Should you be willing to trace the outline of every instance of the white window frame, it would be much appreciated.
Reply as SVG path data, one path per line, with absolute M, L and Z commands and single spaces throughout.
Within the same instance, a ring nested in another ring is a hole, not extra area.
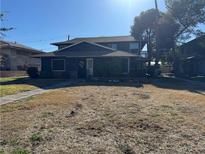
M 129 43 L 129 48 L 130 50 L 134 50 L 138 49 L 139 51 L 139 43 L 135 42 L 133 43 Z
M 52 71 L 59 72 L 64 72 L 66 70 L 65 66 L 66 67 L 65 63 L 65 59 L 51 59 L 51 65 Z M 58 60 L 62 60 L 64 65 L 63 64 L 64 68 L 63 70 L 55 70 L 53 67 L 53 61 L 57 61 Z
M 94 68 L 93 69 L 94 65 L 94 61 L 93 58 L 87 58 L 86 61 L 86 67 L 87 73 L 87 77 L 92 76 L 93 76 L 93 72 Z M 93 67 L 89 68 L 88 64 L 90 60 L 92 66 Z
M 130 58 L 128 58 L 128 74 L 130 74 Z

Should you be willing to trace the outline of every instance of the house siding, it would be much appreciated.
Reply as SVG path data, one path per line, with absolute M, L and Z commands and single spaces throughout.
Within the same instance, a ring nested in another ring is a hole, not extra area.
M 46 72 L 46 71 L 50 72 L 51 70 L 51 58 L 41 58 L 41 61 L 42 65 L 41 70 Z
M 57 57 L 53 58 L 47 57 L 49 58 L 41 58 L 42 62 L 42 67 L 41 76 L 44 77 L 51 77 L 64 78 L 68 78 L 72 76 L 76 76 L 73 74 L 78 74 L 80 78 L 86 77 L 85 76 L 85 66 L 82 69 L 81 68 L 79 65 L 79 62 L 83 62 L 85 64 L 85 59 L 81 58 L 73 58 Z M 52 60 L 54 59 L 64 59 L 65 61 L 65 70 L 63 71 L 58 71 L 52 70 Z
M 95 58 L 94 61 L 94 76 L 97 77 L 114 77 L 127 76 L 128 74 L 128 58 Z
M 130 67 L 128 72 L 128 58 L 93 58 L 93 63 L 94 61 L 93 68 L 94 73 L 93 76 L 96 77 L 123 77 L 130 76 L 135 77 L 140 76 L 144 73 L 143 71 L 145 70 L 144 63 L 143 61 L 140 61 L 134 58 L 130 58 Z M 49 57 L 47 58 L 41 58 L 42 60 L 42 67 L 41 76 L 44 77 L 48 78 L 52 77 L 57 78 L 86 78 L 86 58 L 73 58 L 53 57 Z M 65 59 L 65 71 L 53 71 L 52 68 L 52 59 Z
M 130 50 L 129 47 L 130 43 L 139 43 L 137 44 L 141 43 L 137 41 L 135 42 L 117 42 L 103 43 L 99 43 L 99 44 L 104 46 L 111 47 L 111 44 L 117 44 L 117 49 L 120 50 L 134 53 L 139 55 L 140 53 L 140 49 Z M 139 46 L 140 48 L 140 45 Z
M 200 75 L 204 75 L 205 77 L 205 60 L 203 61 L 199 61 L 198 67 L 199 66 L 198 70 L 199 70 L 198 74 Z
M 111 47 L 111 44 L 117 44 L 117 49 L 123 51 L 134 53 L 138 55 L 139 55 L 142 48 L 145 44 L 144 42 L 135 41 L 133 42 L 116 42 L 102 43 L 98 43 L 96 42 L 97 44 L 109 47 Z M 130 50 L 129 46 L 130 44 L 131 43 L 138 43 L 139 45 L 139 49 Z M 61 45 L 60 46 L 59 44 L 58 49 L 62 49 L 71 45 L 73 44 L 66 44 L 68 45 L 63 44 Z M 87 50 L 95 50 L 95 48 L 91 47 L 93 48 L 86 48 L 84 47 L 83 49 Z M 82 47 L 79 45 L 78 48 L 79 46 L 79 50 L 82 50 Z M 98 49 L 99 51 L 99 48 Z
M 58 46 L 58 50 L 68 47 L 68 46 L 73 45 L 71 43 L 69 44 L 63 44 Z
M 179 63 L 176 67 L 175 69 L 178 70 L 176 69 L 180 70 L 177 72 L 176 70 L 177 75 L 190 76 L 196 76 L 205 75 L 205 39 L 205 35 L 188 42 L 180 47 L 181 59 Z

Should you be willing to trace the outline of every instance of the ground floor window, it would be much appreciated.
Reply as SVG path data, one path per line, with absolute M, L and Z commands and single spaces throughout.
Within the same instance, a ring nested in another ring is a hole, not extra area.
M 65 71 L 65 59 L 52 59 L 52 70 L 55 71 Z

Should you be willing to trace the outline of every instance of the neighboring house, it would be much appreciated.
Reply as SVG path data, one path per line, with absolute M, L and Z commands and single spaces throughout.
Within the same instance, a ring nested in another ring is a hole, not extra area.
M 183 75 L 194 76 L 205 75 L 205 35 L 202 36 L 197 38 L 185 44 L 180 47 L 182 63 L 181 61 L 181 73 L 185 74 Z
M 144 69 L 144 65 L 145 59 L 140 56 L 140 52 L 144 45 L 144 43 L 141 43 L 130 36 L 122 36 L 118 37 L 106 37 L 84 38 L 77 38 L 63 42 L 53 43 L 53 45 L 57 45 L 59 49 L 53 52 L 41 54 L 34 57 L 41 58 L 42 67 L 41 75 L 45 77 L 66 77 L 75 78 L 98 77 L 116 77 L 135 76 L 139 76 L 143 74 Z
M 35 49 L 19 44 L 13 42 L 3 41 L 5 40 L 0 40 L 0 69 L 3 70 L 10 70 L 14 71 L 19 70 L 25 70 L 29 67 L 38 67 L 40 70 L 41 65 L 41 61 L 38 59 L 31 57 L 34 56 L 34 55 L 42 53 L 41 51 Z

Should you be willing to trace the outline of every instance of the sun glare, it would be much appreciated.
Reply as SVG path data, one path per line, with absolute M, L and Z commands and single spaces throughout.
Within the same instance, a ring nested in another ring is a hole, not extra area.
M 128 8 L 134 7 L 134 6 L 143 2 L 143 0 L 113 0 L 116 6 L 119 5 L 117 6 L 126 7 L 130 7 Z

